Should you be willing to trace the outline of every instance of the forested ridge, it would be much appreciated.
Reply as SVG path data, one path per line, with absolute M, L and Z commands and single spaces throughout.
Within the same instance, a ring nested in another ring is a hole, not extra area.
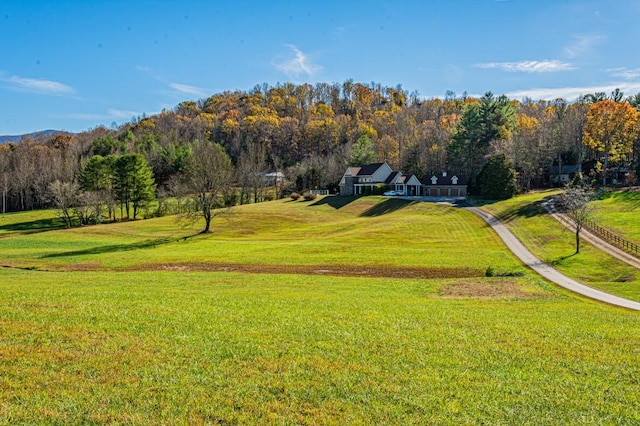
M 519 190 L 551 186 L 552 169 L 576 164 L 587 182 L 635 184 L 639 169 L 638 109 L 640 105 L 640 95 L 625 97 L 622 92 L 588 94 L 571 103 L 563 99 L 551 101 L 513 100 L 488 93 L 479 98 L 448 92 L 444 99 L 424 99 L 400 87 L 386 87 L 376 83 L 362 84 L 348 80 L 343 83 L 260 85 L 251 90 L 219 93 L 197 101 L 187 101 L 153 116 L 142 116 L 116 128 L 98 127 L 82 133 L 46 135 L 0 146 L 0 189 L 3 195 L 3 207 L 8 211 L 31 209 L 60 204 L 60 192 L 65 188 L 74 194 L 71 204 L 95 204 L 102 202 L 109 206 L 109 217 L 115 217 L 115 204 L 135 201 L 122 195 L 124 174 L 117 181 L 116 165 L 119 160 L 122 174 L 127 161 L 150 170 L 142 203 L 158 195 L 169 195 L 184 183 L 196 145 L 218 144 L 229 159 L 232 171 L 225 171 L 228 182 L 238 193 L 228 198 L 227 203 L 261 201 L 265 196 L 263 175 L 268 172 L 282 172 L 286 178 L 275 194 L 319 188 L 335 189 L 347 165 L 370 161 L 387 161 L 393 169 L 421 177 L 425 174 L 445 171 L 469 176 L 472 192 L 481 190 L 475 179 L 491 157 L 503 155 L 515 173 Z M 103 191 L 102 198 L 87 201 L 87 196 Z

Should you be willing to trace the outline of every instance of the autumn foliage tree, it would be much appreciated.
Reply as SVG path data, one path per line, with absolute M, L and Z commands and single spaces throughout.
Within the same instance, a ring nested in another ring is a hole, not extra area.
M 626 155 L 632 152 L 634 142 L 638 136 L 639 126 L 638 122 L 640 115 L 629 103 L 610 100 L 601 100 L 590 105 L 584 130 L 583 139 L 585 145 L 603 154 L 603 186 L 607 185 L 607 171 L 610 163 L 619 161 Z

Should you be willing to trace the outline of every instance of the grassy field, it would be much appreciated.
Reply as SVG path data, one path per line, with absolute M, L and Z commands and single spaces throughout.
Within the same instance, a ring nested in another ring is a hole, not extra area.
M 312 203 L 280 201 L 237 208 L 228 219 L 216 219 L 213 235 L 193 236 L 199 228 L 183 228 L 172 218 L 0 237 L 1 264 L 0 275 L 0 424 L 85 424 L 89 423 L 167 424 L 636 424 L 640 422 L 640 315 L 575 296 L 545 282 L 522 268 L 478 217 L 456 208 L 372 197 L 355 200 L 328 198 Z M 483 271 L 488 267 L 520 276 L 486 278 Z
M 583 241 L 580 254 L 575 255 L 575 235 L 546 214 L 540 203 L 546 197 L 557 194 L 554 192 L 540 192 L 513 198 L 509 200 L 483 205 L 482 208 L 492 213 L 505 222 L 510 229 L 525 245 L 533 253 L 545 262 L 552 265 L 560 271 L 584 284 L 633 300 L 640 301 L 640 271 L 606 254 Z
M 610 230 L 620 236 L 639 245 L 640 245 L 640 192 L 618 191 L 604 194 L 600 199 L 593 202 L 594 209 L 593 220 L 600 225 Z
M 520 272 L 525 270 L 513 256 L 505 251 L 498 237 L 485 226 L 481 219 L 455 208 L 378 197 L 358 200 L 335 197 L 310 203 L 282 201 L 237 207 L 229 216 L 214 219 L 212 235 L 197 235 L 200 224 L 184 228 L 174 217 L 53 231 L 0 240 L 2 263 L 6 266 L 47 270 L 131 270 L 199 264 L 225 265 L 248 264 L 281 266 L 281 272 L 287 272 L 287 266 L 325 267 L 374 266 L 392 269 L 437 267 L 451 270 L 455 274 L 462 269 L 481 276 L 489 266 L 501 271 Z

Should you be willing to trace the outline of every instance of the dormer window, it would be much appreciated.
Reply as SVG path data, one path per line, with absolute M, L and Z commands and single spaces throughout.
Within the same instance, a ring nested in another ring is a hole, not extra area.
M 432 185 L 436 185 L 437 183 L 437 178 L 436 176 L 432 176 L 431 181 Z
M 458 180 L 457 176 L 453 176 L 451 179 L 453 185 L 457 185 Z

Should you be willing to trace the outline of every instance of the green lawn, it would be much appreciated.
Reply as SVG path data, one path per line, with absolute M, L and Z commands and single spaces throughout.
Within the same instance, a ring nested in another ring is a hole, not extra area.
M 33 271 L 3 271 L 0 287 L 0 372 L 0 420 L 9 423 L 115 423 L 334 424 L 464 424 L 497 423 L 520 424 L 598 423 L 629 424 L 640 422 L 639 314 L 580 300 L 522 279 L 515 280 L 532 294 L 507 299 L 442 296 L 443 289 L 459 284 L 454 280 L 407 280 L 226 273 L 48 273 Z
M 601 226 L 606 228 L 626 239 L 640 245 L 640 192 L 617 191 L 604 194 L 602 198 L 593 202 L 594 209 L 593 220 Z
M 1 238 L 0 299 L 0 424 L 454 424 L 638 424 L 640 420 L 640 315 L 579 297 L 545 282 L 519 265 L 478 217 L 459 209 L 371 197 L 355 200 L 328 198 L 312 203 L 280 201 L 237 208 L 229 219 L 215 219 L 214 234 L 180 239 L 195 234 L 199 228 L 182 228 L 173 217 Z M 423 269 L 426 275 L 404 278 L 384 277 L 385 272 Z M 489 265 L 499 272 L 522 272 L 521 276 L 487 278 L 482 275 Z M 295 273 L 305 269 L 327 271 L 341 266 L 345 276 Z M 197 267 L 231 264 L 238 272 L 205 272 Z M 437 268 L 464 276 L 445 278 L 428 276 Z M 358 268 L 376 270 L 380 274 L 358 275 Z
M 47 231 L 54 229 L 64 228 L 64 222 L 58 216 L 57 212 L 53 210 L 38 210 L 16 213 L 7 213 L 4 215 L 0 214 L 0 238 L 16 235 Z
M 144 267 L 148 265 L 202 262 L 281 265 L 285 273 L 287 265 L 386 265 L 396 268 L 406 266 L 416 267 L 471 268 L 483 273 L 489 266 L 502 271 L 525 271 L 516 258 L 506 251 L 499 239 L 480 219 L 458 208 L 375 197 L 353 201 L 336 197 L 309 203 L 305 202 L 278 201 L 237 207 L 226 217 L 216 218 L 212 224 L 213 235 L 197 235 L 200 224 L 185 228 L 173 217 L 54 231 L 0 240 L 3 265 L 47 270 L 74 269 L 109 269 L 116 270 Z
M 640 271 L 606 254 L 583 241 L 580 254 L 575 254 L 575 236 L 546 213 L 539 203 L 546 197 L 557 194 L 553 191 L 535 193 L 516 197 L 512 199 L 483 205 L 482 208 L 499 217 L 530 251 L 545 262 L 552 265 L 563 273 L 587 285 L 640 302 Z

